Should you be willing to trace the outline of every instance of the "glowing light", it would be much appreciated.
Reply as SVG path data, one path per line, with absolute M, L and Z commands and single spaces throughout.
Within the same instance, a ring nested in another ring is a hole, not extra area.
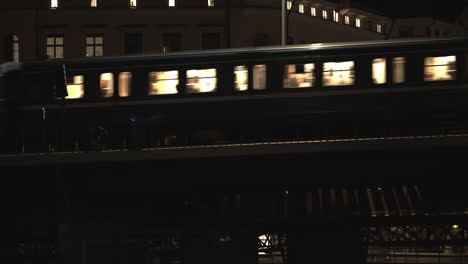
M 386 82 L 386 60 L 383 58 L 378 58 L 373 60 L 373 63 L 372 67 L 373 71 L 372 76 L 373 74 L 373 80 L 374 84 L 382 84 Z
M 292 1 L 287 1 L 287 8 L 289 11 L 292 7 Z
M 73 76 L 73 83 L 69 84 L 67 84 L 67 91 L 68 95 L 64 97 L 66 98 L 64 99 L 74 99 L 83 98 L 84 93 L 83 80 L 83 75 L 75 75 L 77 76 Z
M 314 65 L 312 62 L 307 64 L 293 64 L 285 65 L 284 70 L 284 81 L 283 79 L 284 88 L 297 88 L 312 87 L 314 79 L 313 75 Z M 303 66 L 303 72 L 297 72 L 297 66 Z
M 101 96 L 105 98 L 112 97 L 114 93 L 113 74 L 114 73 L 102 73 L 100 77 L 100 82 Z
M 455 80 L 456 68 L 456 56 L 446 56 L 442 57 L 425 57 L 425 68 L 424 77 L 425 81 L 432 81 L 451 80 Z
M 311 16 L 316 16 L 316 8 L 315 7 L 311 7 Z
M 236 66 L 234 70 L 235 78 L 235 89 L 239 91 L 244 91 L 248 89 L 248 70 L 246 66 Z
M 266 65 L 255 65 L 253 68 L 253 89 L 256 90 L 261 90 L 266 89 Z
M 458 229 L 459 227 L 459 225 L 455 224 L 453 225 L 452 226 L 453 229 Z
M 216 71 L 217 70 L 214 68 L 209 69 L 187 70 L 187 91 L 190 93 L 197 93 L 212 92 L 216 90 L 216 82 L 217 80 L 216 75 Z
M 347 61 L 343 62 L 328 62 L 324 63 L 323 78 L 323 86 L 331 86 L 350 85 L 354 84 L 354 61 Z
M 58 0 L 51 0 L 50 4 L 50 8 L 52 8 L 53 9 L 58 7 Z
M 129 72 L 121 72 L 119 75 L 119 96 L 122 97 L 126 97 L 130 95 L 131 83 L 132 78 L 132 74 Z
M 299 13 L 304 13 L 304 4 L 299 4 Z
M 175 71 L 153 72 L 149 72 L 149 89 L 148 94 L 151 95 L 170 94 L 174 94 L 178 93 L 177 88 L 179 84 L 178 76 L 178 72 L 176 69 Z

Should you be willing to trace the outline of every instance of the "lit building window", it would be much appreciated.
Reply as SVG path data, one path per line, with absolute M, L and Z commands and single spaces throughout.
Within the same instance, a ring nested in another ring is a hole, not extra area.
M 373 79 L 373 83 L 376 84 L 382 84 L 386 82 L 386 59 L 384 58 L 378 58 L 373 60 L 373 64 L 372 68 L 373 74 L 372 72 Z
M 293 64 L 285 65 L 284 70 L 284 88 L 295 88 L 312 87 L 314 83 L 314 75 L 313 77 L 314 63 L 309 63 L 307 64 Z
M 129 8 L 136 8 L 137 6 L 137 0 L 129 0 Z
M 175 7 L 175 0 L 168 0 L 168 6 L 171 7 Z
M 108 98 L 113 96 L 114 92 L 114 86 L 113 73 L 102 73 L 100 76 L 100 83 L 101 97 Z
M 253 89 L 256 90 L 262 90 L 266 89 L 266 65 L 255 65 L 253 68 Z
M 403 57 L 396 57 L 398 58 L 393 58 L 393 82 L 396 83 L 401 83 L 405 82 L 405 58 Z
M 86 57 L 103 56 L 103 39 L 102 35 L 87 35 L 86 38 Z
M 65 96 L 65 99 L 74 99 L 83 98 L 84 94 L 83 75 L 78 75 L 76 76 L 67 76 L 67 96 Z
M 339 22 L 339 13 L 334 10 L 333 11 L 333 18 L 334 22 Z
M 130 96 L 131 86 L 132 75 L 131 72 L 121 72 L 119 75 L 119 96 L 122 97 L 126 97 Z
M 217 80 L 216 75 L 216 71 L 216 68 L 207 69 L 187 70 L 187 93 L 197 93 L 212 92 L 216 90 L 216 84 Z
M 345 24 L 349 25 L 350 23 L 350 17 L 349 16 L 345 16 L 344 18 Z
M 214 7 L 215 5 L 215 0 L 208 0 L 208 7 Z
M 356 27 L 359 27 L 357 28 L 361 27 L 361 19 L 360 18 L 356 18 Z
M 328 19 L 328 14 L 327 10 L 322 10 L 322 18 L 324 19 Z
M 237 66 L 234 68 L 235 80 L 235 89 L 238 91 L 244 91 L 248 89 L 248 70 L 247 66 Z
M 382 25 L 381 24 L 377 24 L 376 26 L 376 30 L 378 33 L 382 33 Z
M 299 13 L 304 13 L 304 4 L 299 4 Z
M 58 8 L 58 0 L 50 0 L 50 7 L 51 9 L 55 9 Z
M 315 7 L 311 7 L 311 16 L 316 16 L 316 8 Z
M 354 85 L 354 61 L 346 61 L 344 62 L 327 62 L 323 64 L 323 86 L 331 86 Z
M 454 80 L 456 75 L 456 56 L 445 56 L 443 57 L 425 57 L 424 80 L 427 81 L 435 81 L 450 80 Z
M 292 7 L 292 1 L 287 1 L 287 8 L 289 11 Z
M 148 95 L 152 95 L 173 94 L 178 94 L 178 87 L 179 83 L 178 76 L 178 71 L 174 69 L 174 71 L 152 72 L 149 73 L 149 86 Z
M 12 35 L 12 61 L 15 62 L 19 62 L 19 37 L 18 39 L 17 35 Z
M 55 59 L 64 58 L 64 40 L 63 35 L 48 35 L 46 41 L 46 54 L 49 59 Z
M 97 7 L 97 1 L 99 0 L 91 0 L 91 7 Z

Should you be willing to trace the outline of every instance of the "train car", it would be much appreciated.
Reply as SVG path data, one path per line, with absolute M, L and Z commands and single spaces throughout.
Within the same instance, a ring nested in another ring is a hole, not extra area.
M 6 121 L 3 152 L 38 152 L 167 147 L 172 146 L 317 139 L 397 136 L 464 132 L 467 128 L 468 76 L 468 39 L 410 39 L 343 43 L 333 43 L 170 53 L 138 56 L 39 61 L 22 63 L 20 68 L 5 74 L 6 98 L 4 102 L 3 117 Z

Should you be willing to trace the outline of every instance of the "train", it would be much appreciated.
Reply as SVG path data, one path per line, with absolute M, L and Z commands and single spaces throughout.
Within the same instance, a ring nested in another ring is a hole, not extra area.
M 0 118 L 5 125 L 0 128 L 1 153 L 26 153 L 115 149 L 132 149 L 195 145 L 339 138 L 354 138 L 461 133 L 468 131 L 468 38 L 447 38 L 443 39 L 405 39 L 336 43 L 328 43 L 180 52 L 132 56 L 50 60 L 24 62 L 4 71 L 3 77 L 5 97 L 0 101 Z

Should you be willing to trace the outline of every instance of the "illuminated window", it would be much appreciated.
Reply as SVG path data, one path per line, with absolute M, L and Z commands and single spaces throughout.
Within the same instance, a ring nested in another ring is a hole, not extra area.
M 112 97 L 114 93 L 114 86 L 113 73 L 102 73 L 100 76 L 100 81 L 101 97 L 108 98 L 108 97 Z
M 284 70 L 284 88 L 295 88 L 312 87 L 314 83 L 314 75 L 313 77 L 314 63 L 309 63 L 307 64 L 293 64 L 285 65 Z
M 315 7 L 311 7 L 311 16 L 316 16 L 316 8 Z
M 292 1 L 287 1 L 287 8 L 289 11 L 292 7 Z
M 344 20 L 345 22 L 345 24 L 349 25 L 350 23 L 350 17 L 349 16 L 345 16 Z
M 137 7 L 137 0 L 129 0 L 129 8 L 133 8 L 132 9 Z
M 304 4 L 299 4 L 299 13 L 304 13 Z
M 64 58 L 64 40 L 63 35 L 48 35 L 46 39 L 46 54 L 49 59 L 55 59 Z
M 372 72 L 373 79 L 373 83 L 376 84 L 381 84 L 386 82 L 386 59 L 382 58 L 378 58 L 373 60 Z
M 86 35 L 86 57 L 103 56 L 103 36 L 101 35 L 96 35 L 92 34 L 94 35 Z
M 279 233 L 277 234 L 263 234 L 259 236 L 257 241 L 258 249 L 257 254 L 259 264 L 283 264 L 287 263 L 288 254 L 287 243 L 287 235 Z
M 97 1 L 99 0 L 91 0 L 91 7 L 97 7 Z
M 354 61 L 346 61 L 344 62 L 327 62 L 323 64 L 323 86 L 331 86 L 354 85 Z
M 175 0 L 168 0 L 168 6 L 171 7 L 175 7 Z
M 322 10 L 322 18 L 324 19 L 328 19 L 328 12 L 326 10 Z
M 208 0 L 208 7 L 214 7 L 215 5 L 215 0 Z
M 51 9 L 55 9 L 58 8 L 58 0 L 51 0 L 50 3 L 50 7 Z
M 187 70 L 187 93 L 197 93 L 212 92 L 216 90 L 216 84 L 217 80 L 216 75 L 216 71 L 216 68 L 207 69 Z
M 425 58 L 424 81 L 428 81 L 455 80 L 456 71 L 456 56 L 445 56 L 443 57 L 427 57 Z
M 131 86 L 132 74 L 129 72 L 121 72 L 119 75 L 119 96 L 122 97 L 126 97 L 130 96 Z
M 393 82 L 396 83 L 403 83 L 405 80 L 405 58 L 403 57 L 396 57 L 398 58 L 393 58 Z
M 244 91 L 248 89 L 248 68 L 245 66 L 237 66 L 234 68 L 235 80 L 235 89 L 238 91 Z
M 83 98 L 84 94 L 83 75 L 78 75 L 76 76 L 67 76 L 67 91 L 68 95 L 64 97 L 66 98 L 64 99 L 74 99 Z
M 19 37 L 18 39 L 17 35 L 12 35 L 12 56 L 13 54 L 12 58 L 13 62 L 19 62 Z
M 261 90 L 266 89 L 266 65 L 255 65 L 253 68 L 253 89 L 256 90 Z
M 356 27 L 359 27 L 357 28 L 361 27 L 361 19 L 360 18 L 356 18 Z
M 382 25 L 381 24 L 377 24 L 376 26 L 376 30 L 378 33 L 382 33 Z
M 333 11 L 333 18 L 334 22 L 339 22 L 339 13 L 334 10 Z
M 178 87 L 179 83 L 178 76 L 178 70 L 173 71 L 151 72 L 149 74 L 149 86 L 148 95 L 174 94 L 178 94 Z

